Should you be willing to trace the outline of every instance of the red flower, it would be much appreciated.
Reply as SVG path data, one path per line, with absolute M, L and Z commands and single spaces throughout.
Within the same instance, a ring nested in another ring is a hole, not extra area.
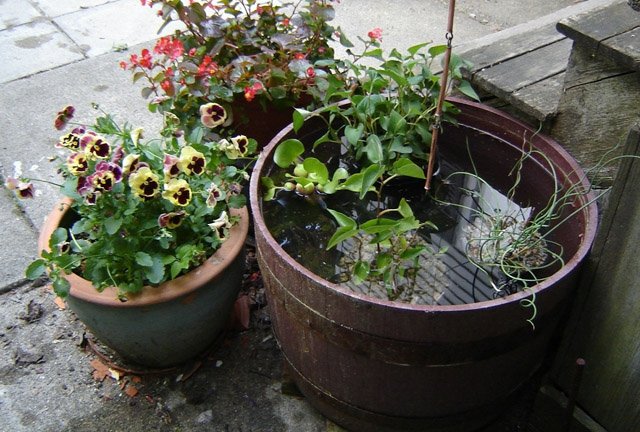
M 165 92 L 168 96 L 172 96 L 174 93 L 174 88 L 173 83 L 168 79 L 166 79 L 162 81 L 160 85 L 161 87 Z
M 306 71 L 306 73 L 309 78 L 311 78 L 315 77 L 316 74 L 314 68 L 312 67 L 308 67 Z
M 368 32 L 368 37 L 373 41 L 381 41 L 382 39 L 382 29 L 377 27 Z
M 156 43 L 153 51 L 157 54 L 163 54 L 170 58 L 171 60 L 175 60 L 179 57 L 183 55 L 184 51 L 184 47 L 182 41 L 176 38 L 172 37 L 161 37 Z
M 249 86 L 245 87 L 244 92 L 245 99 L 249 102 L 251 102 L 259 92 L 263 90 L 264 88 L 261 82 L 257 81 L 255 82 L 254 82 L 252 86 Z

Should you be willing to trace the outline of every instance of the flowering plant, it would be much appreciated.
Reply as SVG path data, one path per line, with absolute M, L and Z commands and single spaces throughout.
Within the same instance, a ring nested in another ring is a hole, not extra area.
M 41 256 L 27 268 L 27 277 L 34 279 L 48 271 L 57 295 L 66 296 L 70 287 L 64 274 L 76 272 L 92 282 L 99 291 L 109 286 L 117 287 L 121 296 L 140 291 L 144 285 L 157 285 L 174 278 L 201 264 L 224 242 L 230 227 L 236 222 L 229 209 L 243 207 L 245 200 L 240 185 L 249 177 L 241 162 L 251 163 L 249 156 L 256 142 L 241 135 L 213 142 L 197 139 L 182 140 L 174 136 L 179 123 L 168 119 L 159 138 L 145 140 L 141 129 L 126 124 L 119 126 L 110 115 L 102 113 L 91 128 L 76 124 L 70 132 L 62 136 L 56 145 L 64 152 L 58 169 L 63 181 L 58 185 L 63 193 L 71 199 L 70 212 L 73 216 L 73 222 L 56 230 L 49 241 L 50 251 L 42 251 Z M 34 197 L 33 179 L 18 175 L 7 180 L 7 186 L 23 198 Z M 73 107 L 67 107 L 57 115 L 56 126 L 61 130 L 73 115 Z
M 264 109 L 275 106 L 293 106 L 304 97 L 308 99 L 319 98 L 327 85 L 323 62 L 333 60 L 333 50 L 328 43 L 338 32 L 327 23 L 334 17 L 333 0 L 262 1 L 252 0 L 189 1 L 187 5 L 183 0 L 141 0 L 142 5 L 159 6 L 158 14 L 165 19 L 162 27 L 173 21 L 179 21 L 183 26 L 172 35 L 160 38 L 152 50 L 146 49 L 130 56 L 129 62 L 121 61 L 121 67 L 133 71 L 133 81 L 144 79 L 148 84 L 143 90 L 143 97 L 154 96 L 150 103 L 150 110 L 170 111 L 180 119 L 186 132 L 191 131 L 200 106 L 207 103 L 216 102 L 226 107 L 230 114 L 235 114 L 229 109 L 231 104 L 260 103 Z M 230 125 L 234 119 L 230 116 L 224 126 Z

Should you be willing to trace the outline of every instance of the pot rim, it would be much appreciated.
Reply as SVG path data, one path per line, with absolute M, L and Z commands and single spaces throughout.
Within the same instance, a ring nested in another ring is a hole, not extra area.
M 206 282 L 219 276 L 231 265 L 244 246 L 249 227 L 249 216 L 247 206 L 237 209 L 231 209 L 230 214 L 240 217 L 240 222 L 231 227 L 227 240 L 222 243 L 221 247 L 202 264 L 185 274 L 154 287 L 145 286 L 140 293 L 131 295 L 126 301 L 119 300 L 117 289 L 109 286 L 100 292 L 89 281 L 74 273 L 64 275 L 71 285 L 69 295 L 77 299 L 116 308 L 124 308 L 146 306 L 167 302 L 190 294 L 195 291 Z M 49 250 L 48 242 L 53 231 L 58 227 L 63 216 L 70 208 L 72 200 L 66 196 L 58 202 L 54 208 L 46 217 L 38 238 L 38 251 Z
M 250 202 L 254 223 L 254 229 L 261 234 L 270 247 L 290 263 L 296 271 L 320 285 L 327 287 L 344 296 L 367 303 L 372 303 L 382 307 L 388 307 L 423 312 L 451 312 L 493 308 L 509 303 L 517 302 L 542 292 L 554 285 L 574 271 L 590 251 L 597 232 L 598 216 L 597 204 L 589 182 L 583 170 L 572 156 L 556 141 L 550 137 L 539 133 L 534 134 L 548 144 L 550 149 L 571 169 L 563 173 L 575 184 L 580 182 L 587 192 L 581 199 L 585 203 L 589 203 L 583 210 L 585 223 L 579 247 L 573 255 L 560 269 L 545 280 L 529 289 L 497 299 L 465 304 L 449 305 L 419 305 L 377 298 L 357 293 L 321 277 L 312 272 L 292 258 L 278 243 L 270 233 L 262 216 L 260 192 L 260 175 L 267 161 L 270 160 L 275 147 L 289 133 L 293 130 L 293 123 L 290 123 L 272 139 L 259 155 L 252 172 L 250 183 Z M 527 124 L 501 111 L 483 104 L 459 98 L 451 97 L 447 99 L 462 109 L 466 106 L 473 109 L 485 111 L 491 115 L 511 123 L 514 127 L 532 130 Z M 342 105 L 346 101 L 342 101 L 337 104 Z

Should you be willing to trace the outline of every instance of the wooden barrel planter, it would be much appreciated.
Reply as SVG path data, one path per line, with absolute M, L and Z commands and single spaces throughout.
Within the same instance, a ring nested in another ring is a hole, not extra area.
M 554 240 L 563 245 L 566 261 L 561 269 L 528 292 L 521 292 L 502 298 L 470 304 L 452 305 L 415 305 L 378 299 L 355 293 L 316 275 L 292 259 L 270 234 L 261 211 L 260 179 L 273 169 L 272 154 L 279 141 L 294 136 L 290 125 L 272 140 L 256 164 L 250 188 L 259 263 L 265 281 L 275 333 L 293 378 L 312 405 L 325 415 L 349 430 L 376 431 L 418 430 L 441 431 L 469 431 L 481 426 L 500 414 L 503 402 L 527 381 L 541 365 L 575 287 L 579 269 L 594 239 L 597 221 L 597 210 L 589 194 L 576 197 L 575 208 L 585 207 L 556 233 Z M 585 189 L 589 187 L 579 166 L 556 142 L 503 113 L 480 104 L 455 99 L 461 111 L 457 126 L 445 124 L 441 142 L 442 157 L 462 163 L 468 157 L 467 142 L 479 173 L 490 183 L 503 187 L 514 180 L 507 174 L 519 157 L 525 137 L 553 162 L 563 183 L 582 183 Z M 533 160 L 524 168 L 521 191 L 527 191 L 529 203 L 545 203 L 553 187 L 544 163 Z M 526 320 L 531 314 L 520 301 L 531 296 L 535 291 L 537 312 L 534 330 Z M 307 122 L 297 137 L 302 136 L 322 123 Z

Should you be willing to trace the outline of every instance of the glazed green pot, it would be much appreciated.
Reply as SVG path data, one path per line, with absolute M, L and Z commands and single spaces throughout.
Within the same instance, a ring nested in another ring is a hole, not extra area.
M 67 301 L 69 307 L 94 335 L 100 341 L 118 353 L 123 359 L 146 367 L 163 368 L 178 365 L 200 354 L 212 344 L 225 327 L 240 288 L 244 265 L 244 244 L 248 231 L 248 211 L 244 208 L 231 213 L 241 217 L 240 222 L 231 229 L 229 236 L 218 251 L 199 267 L 184 275 L 155 287 L 144 287 L 141 293 L 131 297 L 126 301 L 118 300 L 117 289 L 110 287 L 99 293 L 88 281 L 73 273 L 66 277 L 72 286 Z M 40 234 L 38 244 L 39 250 L 48 249 L 48 241 L 53 231 L 60 226 L 69 207 L 69 201 L 61 201 L 48 216 Z

